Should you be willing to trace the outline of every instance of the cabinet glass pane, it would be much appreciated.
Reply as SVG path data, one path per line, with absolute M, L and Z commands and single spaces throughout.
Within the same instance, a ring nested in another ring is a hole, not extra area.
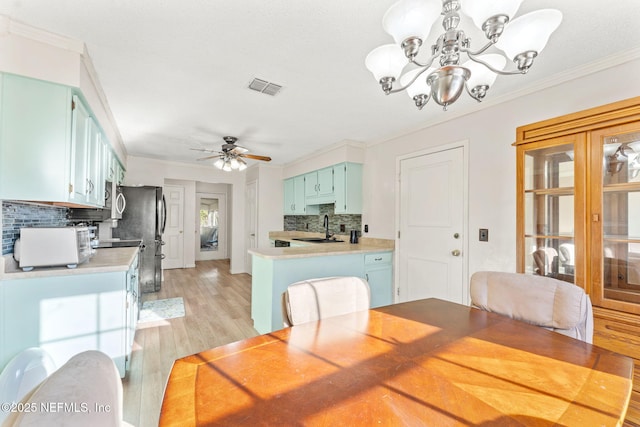
M 573 143 L 541 149 L 527 151 L 525 154 L 524 165 L 524 190 L 536 190 L 568 187 L 573 189 L 574 183 L 574 167 L 573 156 L 574 158 Z
M 603 198 L 603 226 L 604 236 L 603 259 L 604 298 L 637 303 L 640 303 L 640 183 L 635 188 L 631 188 L 620 191 L 605 191 Z
M 603 185 L 607 185 L 625 183 L 640 183 L 640 132 L 625 134 L 606 138 L 604 142 L 603 151 Z
M 634 132 L 605 138 L 603 142 L 603 222 L 603 270 L 604 298 L 635 303 L 640 303 L 640 153 L 640 133 Z
M 525 273 L 547 276 L 573 283 L 575 275 L 575 248 L 573 240 L 569 239 L 543 238 L 537 238 L 529 237 L 525 239 Z
M 574 196 L 571 194 L 560 194 L 556 195 L 527 193 L 525 196 L 525 235 L 558 236 L 572 237 L 574 234 Z

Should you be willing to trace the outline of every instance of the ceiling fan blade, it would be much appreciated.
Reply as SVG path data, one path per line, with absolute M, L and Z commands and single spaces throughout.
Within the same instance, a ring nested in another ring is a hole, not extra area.
M 221 156 L 219 155 L 212 155 L 214 156 L 210 156 L 202 158 L 197 159 L 197 161 L 210 160 L 208 159 L 217 158 Z
M 231 151 L 232 153 L 239 154 L 243 154 L 248 152 L 249 150 L 246 148 L 239 146 L 235 146 Z
M 257 160 L 266 161 L 271 161 L 271 157 L 265 156 L 256 155 L 250 154 L 241 154 L 238 156 L 243 157 Z
M 202 152 L 211 153 L 217 152 L 217 150 L 214 150 L 202 148 L 190 148 L 190 150 L 194 151 L 198 151 Z

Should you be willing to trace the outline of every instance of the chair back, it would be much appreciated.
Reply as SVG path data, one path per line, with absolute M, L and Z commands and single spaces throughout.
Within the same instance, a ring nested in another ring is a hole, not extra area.
M 321 319 L 345 314 L 357 311 L 370 309 L 370 289 L 367 281 L 359 277 L 328 277 L 304 280 L 290 285 L 283 296 L 283 312 L 284 326 L 292 326 Z
M 518 320 L 533 324 L 590 343 L 593 339 L 593 315 L 591 302 L 588 295 L 580 287 L 567 282 L 547 277 L 515 273 L 482 271 L 473 274 L 471 278 L 470 289 L 472 305 L 483 310 L 497 313 Z

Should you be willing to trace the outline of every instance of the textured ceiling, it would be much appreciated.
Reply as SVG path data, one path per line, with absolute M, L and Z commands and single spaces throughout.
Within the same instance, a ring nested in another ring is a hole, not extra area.
M 373 143 L 483 106 L 467 98 L 450 107 L 448 113 L 431 103 L 419 112 L 405 93 L 385 97 L 363 62 L 370 49 L 393 40 L 381 28 L 381 18 L 393 1 L 349 0 L 249 0 L 239 1 L 199 0 L 1 0 L 0 13 L 23 23 L 85 42 L 129 154 L 157 158 L 191 162 L 203 154 L 188 149 L 196 147 L 219 149 L 224 135 L 233 135 L 255 154 L 272 156 L 274 164 L 284 164 L 345 139 Z M 486 100 L 553 83 L 552 76 L 586 69 L 587 65 L 611 56 L 618 58 L 625 51 L 637 56 L 640 45 L 640 0 L 599 1 L 595 0 L 525 0 L 517 15 L 540 8 L 553 7 L 561 10 L 565 18 L 528 75 L 499 77 Z M 284 86 L 274 98 L 247 89 L 254 76 Z M 461 25 L 472 38 L 474 48 L 484 43 L 484 38 L 464 16 Z M 432 44 L 442 28 L 437 23 L 427 43 Z

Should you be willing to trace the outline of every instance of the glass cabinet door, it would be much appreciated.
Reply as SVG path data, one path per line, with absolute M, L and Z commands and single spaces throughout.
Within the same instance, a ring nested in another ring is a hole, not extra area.
M 592 186 L 595 194 L 592 198 L 591 209 L 591 227 L 594 243 L 591 260 L 594 289 L 593 296 L 594 302 L 602 306 L 613 308 L 624 308 L 619 304 L 640 304 L 640 125 L 634 124 L 596 131 L 592 132 L 592 160 L 591 164 Z
M 527 149 L 519 148 L 518 193 L 522 198 L 523 214 L 518 217 L 519 251 L 518 259 L 520 263 L 518 271 L 555 278 L 573 283 L 576 283 L 576 220 L 575 210 L 576 202 L 576 180 L 583 176 L 583 168 L 576 169 L 577 162 L 584 160 L 584 149 L 582 144 L 576 144 L 577 136 L 572 136 L 559 139 L 548 140 L 543 143 L 527 144 Z

